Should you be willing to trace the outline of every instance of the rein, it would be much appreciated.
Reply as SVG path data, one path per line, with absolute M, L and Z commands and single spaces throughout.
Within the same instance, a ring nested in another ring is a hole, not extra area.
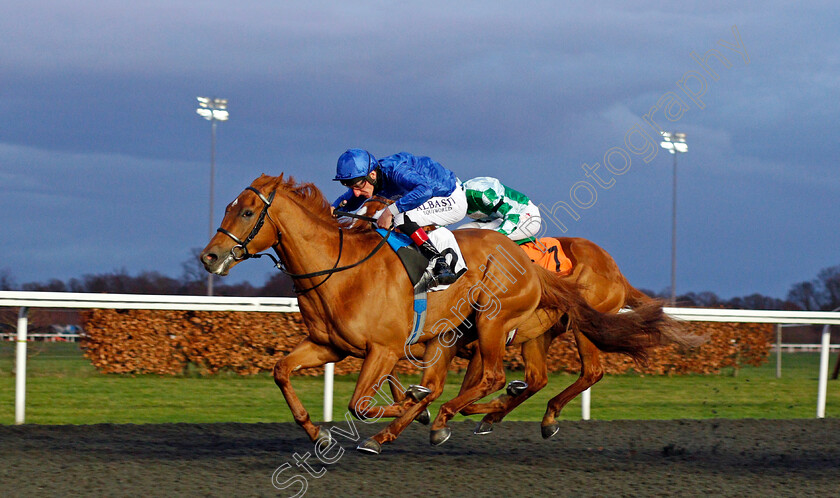
M 304 279 L 327 275 L 325 279 L 310 288 L 301 290 L 295 289 L 296 294 L 302 294 L 310 291 L 323 284 L 335 273 L 353 268 L 367 261 L 383 247 L 393 231 L 394 227 L 388 228 L 387 233 L 372 251 L 364 258 L 352 264 L 338 267 L 343 252 L 344 232 L 339 226 L 339 250 L 337 259 L 332 268 L 308 273 L 293 273 L 288 271 L 279 259 L 270 253 L 262 253 L 252 254 L 248 252 L 247 245 L 255 238 L 262 228 L 266 217 L 270 220 L 277 230 L 278 240 L 272 249 L 281 243 L 282 233 L 277 229 L 278 225 L 267 212 L 273 201 L 276 191 L 272 191 L 268 198 L 251 185 L 244 190 L 249 190 L 255 193 L 263 202 L 264 206 L 254 227 L 244 241 L 229 231 L 220 227 L 216 231 L 231 238 L 237 245 L 231 248 L 230 253 L 235 261 L 239 261 L 252 258 L 256 259 L 265 256 L 269 257 L 274 263 L 274 267 L 293 279 Z M 376 222 L 373 218 L 355 214 L 335 211 L 342 216 L 349 216 Z M 236 251 L 238 247 L 241 252 L 239 256 Z
M 354 213 L 340 210 L 334 210 L 334 215 L 341 217 L 346 217 L 358 219 L 370 222 L 375 224 L 378 220 L 375 218 Z

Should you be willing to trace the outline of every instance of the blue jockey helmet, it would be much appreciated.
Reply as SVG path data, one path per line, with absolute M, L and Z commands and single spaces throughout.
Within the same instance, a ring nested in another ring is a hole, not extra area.
M 349 149 L 340 156 L 337 163 L 336 175 L 333 181 L 340 181 L 344 183 L 350 180 L 359 179 L 366 176 L 378 166 L 376 158 L 366 150 L 360 149 Z

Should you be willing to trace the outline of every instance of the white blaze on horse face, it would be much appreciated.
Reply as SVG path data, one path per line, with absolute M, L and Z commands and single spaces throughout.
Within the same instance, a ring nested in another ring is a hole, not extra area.
M 212 273 L 223 276 L 227 275 L 229 271 L 230 267 L 235 261 L 232 251 L 225 257 L 225 259 L 220 262 L 216 268 Z
M 238 198 L 236 199 L 231 203 L 231 207 L 233 207 L 237 205 L 238 203 Z
M 385 210 L 386 209 L 385 207 L 370 214 L 366 214 L 368 209 L 364 205 L 356 211 L 356 215 L 357 214 L 365 215 L 378 220 L 379 218 Z

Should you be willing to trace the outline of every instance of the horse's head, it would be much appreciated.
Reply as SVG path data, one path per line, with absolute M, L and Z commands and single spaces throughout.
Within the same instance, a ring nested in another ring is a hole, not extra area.
M 276 245 L 279 240 L 278 229 L 268 213 L 277 193 L 276 178 L 262 175 L 241 193 L 236 199 L 226 206 L 225 214 L 220 227 L 200 255 L 200 260 L 208 272 L 221 275 L 227 275 L 230 269 L 241 261 Z
M 379 196 L 375 196 L 364 201 L 362 205 L 353 213 L 363 218 L 352 218 L 348 221 L 350 228 L 358 228 L 371 227 L 375 228 L 375 223 L 369 219 L 377 219 L 385 208 L 395 201 Z M 336 214 L 340 216 L 341 213 Z
M 311 183 L 296 183 L 293 178 L 284 179 L 282 174 L 277 177 L 262 175 L 258 178 L 228 205 L 221 226 L 199 256 L 206 271 L 225 276 L 233 266 L 268 249 L 273 249 L 287 268 L 290 263 L 313 260 L 319 255 L 326 254 L 330 245 L 339 243 L 330 238 L 339 236 L 339 227 L 349 230 L 348 222 L 340 223 L 332 215 L 329 204 L 321 192 Z M 303 241 L 306 247 L 293 243 L 297 239 Z M 367 231 L 370 229 L 358 229 L 354 231 Z

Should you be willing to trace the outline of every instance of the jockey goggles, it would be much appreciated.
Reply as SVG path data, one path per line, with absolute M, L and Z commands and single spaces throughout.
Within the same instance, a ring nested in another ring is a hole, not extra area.
M 368 176 L 359 177 L 348 179 L 340 179 L 339 182 L 344 186 L 348 188 L 361 187 L 364 181 L 368 180 Z

